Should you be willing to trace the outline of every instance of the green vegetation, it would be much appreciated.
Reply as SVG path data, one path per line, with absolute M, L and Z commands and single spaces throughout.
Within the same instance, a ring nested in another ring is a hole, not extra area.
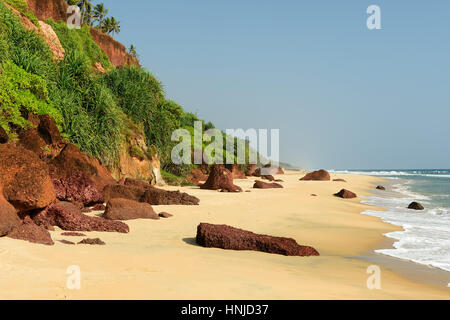
M 63 47 L 69 52 L 77 51 L 78 52 L 82 52 L 90 65 L 93 66 L 99 61 L 106 70 L 112 69 L 112 65 L 106 55 L 92 38 L 90 32 L 90 27 L 86 25 L 82 26 L 81 29 L 76 29 L 70 30 L 64 21 L 57 22 L 50 19 L 46 21 L 53 29 L 57 35 Z
M 38 19 L 35 17 L 33 13 L 29 10 L 27 2 L 24 0 L 4 0 L 4 2 L 20 12 L 38 27 L 39 27 Z
M 0 124 L 12 138 L 15 131 L 29 126 L 27 119 L 28 113 L 51 115 L 56 121 L 66 139 L 79 146 L 81 150 L 95 156 L 105 165 L 112 167 L 117 166 L 123 142 L 133 137 L 144 136 L 148 147 L 147 152 L 138 146 L 130 147 L 130 154 L 142 159 L 152 159 L 158 152 L 165 177 L 176 183 L 190 172 L 194 165 L 174 165 L 171 161 L 171 151 L 176 143 L 171 141 L 172 131 L 183 127 L 193 135 L 195 121 L 200 121 L 196 115 L 184 111 L 180 105 L 165 98 L 162 84 L 148 71 L 136 66 L 126 66 L 115 68 L 101 49 L 93 40 L 90 33 L 91 26 L 85 25 L 80 29 L 70 30 L 64 22 L 47 21 L 53 28 L 66 52 L 63 61 L 57 61 L 40 35 L 25 29 L 18 17 L 6 8 L 0 0 Z M 92 21 L 103 22 L 108 11 L 103 7 L 96 7 L 92 16 Z M 27 11 L 28 7 L 23 7 L 24 1 L 8 1 L 14 3 L 16 8 Z M 97 72 L 95 65 L 99 61 L 105 69 L 105 74 Z M 202 122 L 204 130 L 213 129 L 214 124 Z M 129 49 L 136 54 L 134 45 Z M 203 143 L 199 148 L 203 148 L 207 145 Z M 90 1 L 84 1 L 87 7 Z M 220 153 L 226 156 L 226 150 Z

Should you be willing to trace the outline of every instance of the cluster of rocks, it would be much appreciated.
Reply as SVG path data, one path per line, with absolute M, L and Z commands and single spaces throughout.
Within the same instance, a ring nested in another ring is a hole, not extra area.
M 274 254 L 278 254 L 288 256 L 319 256 L 319 252 L 312 247 L 299 245 L 294 239 L 257 234 L 225 225 L 218 225 L 202 223 L 197 228 L 196 242 L 201 246 L 209 248 L 217 248 L 229 250 L 244 250 L 257 251 Z
M 198 205 L 199 199 L 177 191 L 166 191 L 152 186 L 148 183 L 127 178 L 122 184 L 117 183 L 107 168 L 101 165 L 98 160 L 82 152 L 74 145 L 63 139 L 54 120 L 46 115 L 38 116 L 30 114 L 27 119 L 32 125 L 27 129 L 17 131 L 18 141 L 8 141 L 8 136 L 4 130 L 0 128 L 0 236 L 7 236 L 11 238 L 49 245 L 54 245 L 49 232 L 56 227 L 69 232 L 91 231 L 129 233 L 129 226 L 119 220 L 141 219 L 159 219 L 160 215 L 156 214 L 151 205 L 170 204 Z M 83 213 L 93 211 L 106 211 L 102 216 L 88 216 Z M 160 217 L 171 217 L 169 213 L 162 213 Z

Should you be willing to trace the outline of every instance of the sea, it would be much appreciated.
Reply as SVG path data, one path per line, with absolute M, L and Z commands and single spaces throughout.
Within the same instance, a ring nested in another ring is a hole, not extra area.
M 386 209 L 386 212 L 370 210 L 362 214 L 378 217 L 385 221 L 394 225 L 401 226 L 404 230 L 386 234 L 386 236 L 395 240 L 393 248 L 378 250 L 376 252 L 389 256 L 407 260 L 444 270 L 450 272 L 450 169 L 420 169 L 416 170 L 334 170 L 330 172 L 338 173 L 361 174 L 388 178 L 384 185 L 388 191 L 374 191 L 374 195 L 365 198 L 363 202 L 378 207 Z M 408 205 L 414 201 L 422 203 L 425 208 L 424 212 L 407 209 Z

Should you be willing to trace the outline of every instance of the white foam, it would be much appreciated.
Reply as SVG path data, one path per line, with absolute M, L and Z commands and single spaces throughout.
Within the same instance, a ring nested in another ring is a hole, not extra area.
M 427 210 L 421 211 L 408 210 L 407 207 L 411 200 L 417 200 L 421 199 L 425 200 L 429 198 L 411 191 L 407 186 L 398 184 L 393 186 L 395 190 L 401 194 L 401 197 L 382 197 L 378 196 L 366 197 L 367 201 L 362 202 L 384 208 L 388 210 L 384 212 L 370 210 L 362 213 L 367 215 L 379 217 L 384 221 L 402 227 L 403 231 L 392 232 L 385 235 L 388 237 L 397 240 L 394 244 L 394 248 L 390 249 L 377 250 L 376 252 L 397 258 L 409 260 L 418 263 L 450 271 L 450 215 L 446 208 L 432 208 Z
M 438 170 L 433 171 L 433 173 L 422 173 L 418 171 L 412 171 L 408 172 L 402 171 L 360 171 L 338 170 L 329 170 L 330 173 L 353 174 L 365 175 L 376 176 L 416 176 L 431 177 L 446 178 L 450 178 L 450 174 L 444 174 L 449 172 L 445 170 L 440 171 Z

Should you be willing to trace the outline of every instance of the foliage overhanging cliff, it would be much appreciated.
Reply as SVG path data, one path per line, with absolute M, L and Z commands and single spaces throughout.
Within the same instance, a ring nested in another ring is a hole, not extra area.
M 160 154 L 162 168 L 177 175 L 186 175 L 191 166 L 174 166 L 170 160 L 171 149 L 176 144 L 170 140 L 172 131 L 179 128 L 185 128 L 192 133 L 194 122 L 199 120 L 196 115 L 184 111 L 182 107 L 174 102 L 166 99 L 161 83 L 146 70 L 140 67 L 136 60 L 125 51 L 125 47 L 110 37 L 87 25 L 77 30 L 70 30 L 64 21 L 57 21 L 65 4 L 62 0 L 44 0 L 56 12 L 45 12 L 42 5 L 33 0 L 0 0 L 0 125 L 13 138 L 17 129 L 31 126 L 26 117 L 27 113 L 48 114 L 54 118 L 62 131 L 65 138 L 79 146 L 81 150 L 99 158 L 103 164 L 112 168 L 118 165 L 120 151 L 131 122 L 145 133 L 146 143 Z M 56 34 L 65 52 L 63 60 L 56 59 L 46 42 L 40 34 L 26 27 L 23 22 L 24 17 L 40 28 L 39 18 L 44 18 Z M 19 17 L 8 8 L 9 5 L 21 13 L 23 17 Z M 214 127 L 211 123 L 203 124 L 206 129 Z

